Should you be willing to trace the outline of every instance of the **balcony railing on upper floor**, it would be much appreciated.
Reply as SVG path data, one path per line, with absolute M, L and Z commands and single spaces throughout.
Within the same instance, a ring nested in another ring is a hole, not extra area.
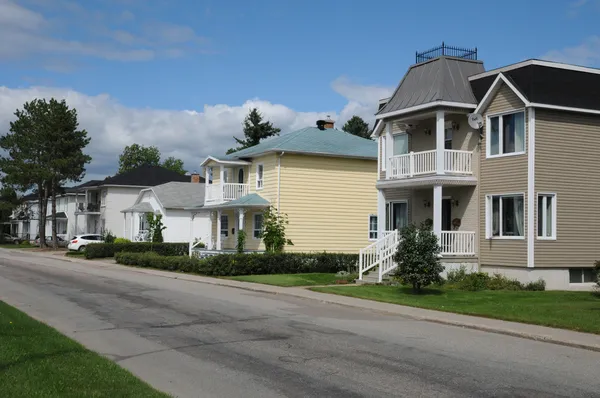
M 215 204 L 235 200 L 249 194 L 249 184 L 231 183 L 216 184 L 207 184 L 205 191 L 205 204 Z
M 453 150 L 443 150 L 443 170 L 438 171 L 438 165 L 437 158 L 438 154 L 436 150 L 427 150 L 429 151 L 411 152 L 407 154 L 393 156 L 388 159 L 388 168 L 386 178 L 390 179 L 403 178 L 407 178 L 432 174 L 473 175 L 473 152 L 469 151 Z

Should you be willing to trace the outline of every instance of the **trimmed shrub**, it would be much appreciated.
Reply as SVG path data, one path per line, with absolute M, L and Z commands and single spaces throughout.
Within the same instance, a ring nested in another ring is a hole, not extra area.
M 323 273 L 336 273 L 340 271 L 355 272 L 358 261 L 358 254 L 318 253 L 306 253 L 224 254 L 200 259 L 194 257 L 190 259 L 188 256 L 161 256 L 154 253 L 136 253 L 118 252 L 115 257 L 118 264 L 128 265 L 176 271 L 197 273 L 212 276 L 229 276 L 267 274 Z
M 89 244 L 86 248 L 85 255 L 87 259 L 114 257 L 115 253 L 122 252 L 138 253 L 149 252 L 154 252 L 164 256 L 180 256 L 188 254 L 189 247 L 189 243 L 162 243 L 140 242 L 130 242 L 128 243 L 99 243 Z
M 462 290 L 475 291 L 484 290 L 488 288 L 488 284 L 492 278 L 486 273 L 479 272 L 477 273 L 471 273 L 466 275 L 464 279 L 458 282 L 458 288 Z
M 446 279 L 448 283 L 457 283 L 463 280 L 467 276 L 466 267 L 462 266 L 458 269 L 454 269 L 447 272 L 447 275 Z
M 112 243 L 120 244 L 127 243 L 131 243 L 131 240 L 130 240 L 126 238 L 115 238 L 114 242 Z

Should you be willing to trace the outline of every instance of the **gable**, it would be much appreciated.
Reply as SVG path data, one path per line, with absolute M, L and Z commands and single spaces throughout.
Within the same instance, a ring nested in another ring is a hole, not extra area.
M 496 92 L 487 103 L 487 105 L 481 108 L 477 113 L 486 114 L 495 114 L 522 108 L 526 105 L 512 89 L 506 84 L 503 82 L 499 84 Z

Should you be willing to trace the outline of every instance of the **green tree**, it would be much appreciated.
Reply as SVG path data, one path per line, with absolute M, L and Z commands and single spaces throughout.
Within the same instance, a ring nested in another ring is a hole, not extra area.
M 343 127 L 343 130 L 348 133 L 367 139 L 371 139 L 371 130 L 369 129 L 369 125 L 359 116 L 355 115 L 347 121 Z
M 286 238 L 285 229 L 289 222 L 286 214 L 279 214 L 275 208 L 271 206 L 263 211 L 263 226 L 260 237 L 265 245 L 265 248 L 267 252 L 275 253 L 282 252 L 286 244 L 287 245 L 293 245 L 292 241 Z
M 146 215 L 149 227 L 149 233 L 151 240 L 151 242 L 156 243 L 160 243 L 164 241 L 162 231 L 166 229 L 162 222 L 162 214 L 146 213 Z
M 250 147 L 257 145 L 262 140 L 269 137 L 279 135 L 281 129 L 274 127 L 272 123 L 268 121 L 263 121 L 263 115 L 259 112 L 257 108 L 253 108 L 245 118 L 243 124 L 244 139 L 240 139 L 236 137 L 233 137 L 239 146 L 236 148 L 232 148 L 227 151 L 228 154 Z
M 163 161 L 161 165 L 163 167 L 176 172 L 183 175 L 187 173 L 187 172 L 184 168 L 184 164 L 183 160 L 170 156 Z
M 3 186 L 0 190 L 0 221 L 5 222 L 9 221 L 10 217 L 13 213 L 13 211 L 19 207 L 20 203 L 17 193 L 12 187 L 8 186 Z M 2 231 L 9 233 L 9 229 L 8 231 Z
M 0 147 L 6 152 L 0 159 L 0 169 L 3 173 L 2 183 L 24 192 L 33 188 L 38 192 L 39 214 L 39 227 L 40 245 L 45 246 L 45 229 L 48 198 L 57 194 L 60 186 L 68 181 L 78 182 L 84 176 L 85 165 L 92 159 L 82 152 L 90 140 L 85 130 L 78 130 L 77 114 L 75 109 L 69 109 L 65 101 L 35 99 L 24 104 L 23 109 L 15 112 L 16 120 L 10 123 L 9 132 L 0 138 Z M 56 245 L 56 215 L 55 200 L 53 200 L 52 218 L 53 224 L 53 240 Z
M 420 227 L 410 224 L 402 230 L 399 244 L 394 259 L 398 266 L 396 276 L 402 283 L 412 285 L 414 294 L 420 292 L 421 288 L 442 280 L 440 274 L 444 269 L 440 262 L 439 258 L 440 248 L 437 237 L 429 226 L 422 222 Z
M 133 144 L 125 147 L 119 158 L 119 167 L 118 174 L 121 174 L 141 166 L 144 165 L 161 166 L 181 174 L 186 174 L 183 161 L 172 156 L 167 158 L 161 163 L 161 154 L 159 149 L 155 146 L 145 146 L 137 144 Z

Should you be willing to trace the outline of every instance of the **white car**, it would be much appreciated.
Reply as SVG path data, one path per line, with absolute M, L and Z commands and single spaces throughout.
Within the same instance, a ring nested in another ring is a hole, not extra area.
M 68 245 L 68 249 L 74 251 L 84 251 L 87 245 L 97 243 L 103 243 L 103 236 L 96 234 L 84 234 L 80 235 L 77 235 L 71 239 Z

